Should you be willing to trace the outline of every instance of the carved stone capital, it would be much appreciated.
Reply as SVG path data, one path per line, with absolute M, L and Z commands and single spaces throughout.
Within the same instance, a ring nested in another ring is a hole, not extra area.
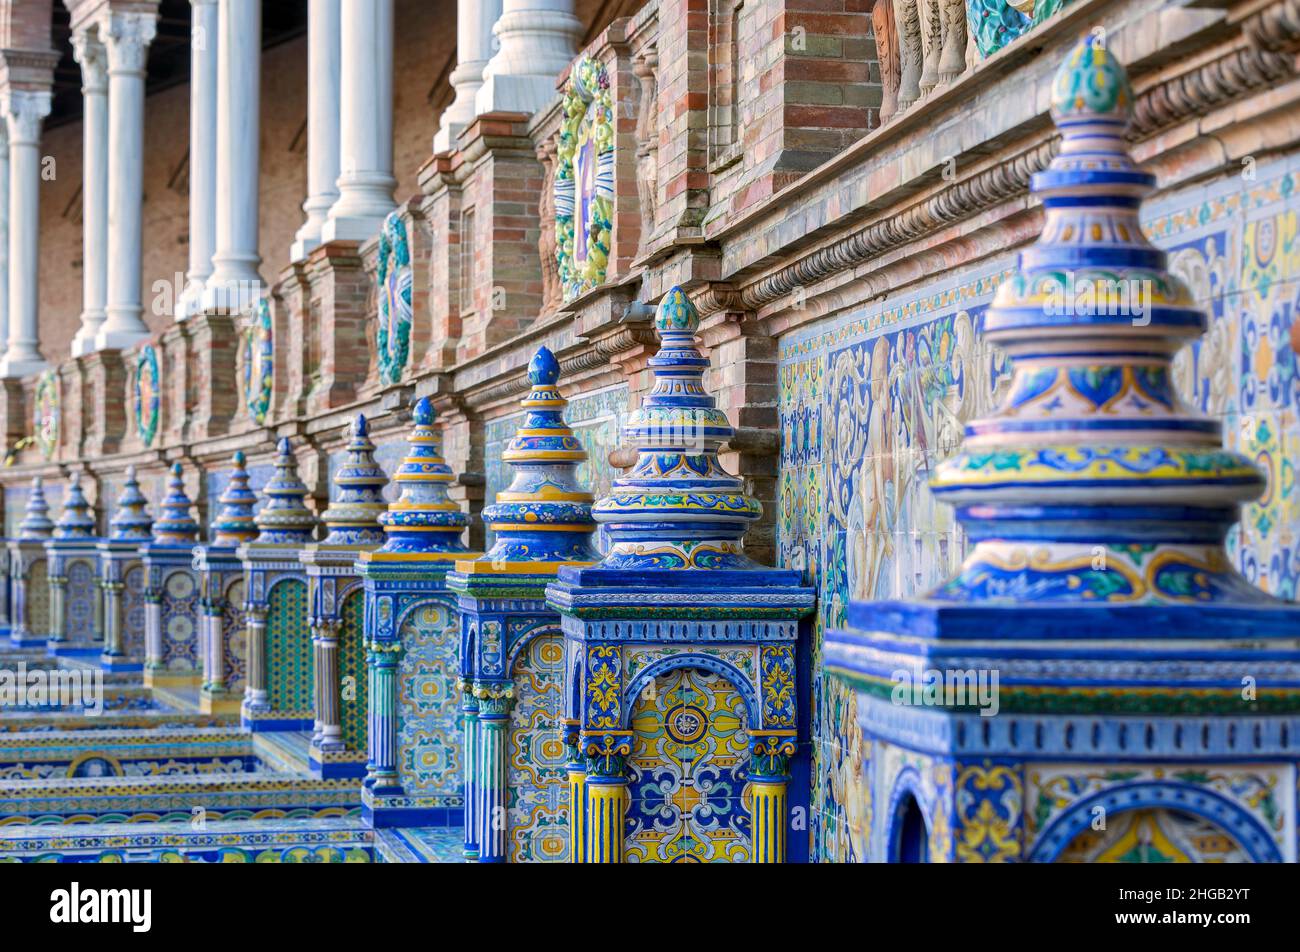
M 100 33 L 105 39 L 108 55 L 110 73 L 143 76 L 147 59 L 148 48 L 156 34 L 157 17 L 155 13 L 109 11 L 104 14 L 100 24 Z
M 74 58 L 81 68 L 83 94 L 89 95 L 105 92 L 107 88 L 108 66 L 107 50 L 97 35 L 89 26 L 73 33 L 71 40 Z
M 52 104 L 52 95 L 49 90 L 11 89 L 5 92 L 0 103 L 7 118 L 11 144 L 16 145 L 38 145 L 40 141 L 42 122 L 50 113 Z

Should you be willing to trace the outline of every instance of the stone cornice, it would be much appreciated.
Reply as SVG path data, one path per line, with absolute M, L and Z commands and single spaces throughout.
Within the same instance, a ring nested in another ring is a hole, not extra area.
M 874 156 L 863 155 L 856 170 L 842 156 L 823 167 L 834 166 L 840 177 L 810 192 L 811 183 L 801 182 L 773 197 L 784 215 L 802 194 L 810 198 L 856 191 L 854 184 L 889 180 L 890 189 L 864 206 L 871 208 L 869 221 L 836 238 L 832 224 L 821 229 L 827 235 L 818 243 L 792 231 L 783 248 L 769 245 L 735 254 L 733 249 L 756 238 L 732 222 L 721 237 L 724 260 L 718 282 L 696 292 L 694 299 L 703 314 L 740 307 L 756 310 L 775 305 L 788 295 L 813 293 L 817 284 L 836 276 L 856 278 L 855 271 L 942 228 L 972 219 L 1006 202 L 1026 195 L 1030 176 L 1048 165 L 1058 146 L 1054 134 L 1047 130 L 1045 106 L 1024 130 L 1042 129 L 1037 135 L 1021 136 L 1021 149 L 999 162 L 946 185 L 935 182 L 930 163 L 900 160 L 895 144 L 893 166 L 911 169 L 912 180 L 881 178 L 872 167 Z M 1240 40 L 1222 43 L 1223 31 L 1201 42 L 1220 41 L 1223 52 L 1216 54 L 1211 47 L 1201 59 L 1188 58 L 1188 71 L 1154 82 L 1138 94 L 1134 137 L 1145 138 L 1253 92 L 1268 89 L 1298 74 L 1293 56 Z M 1300 25 L 1278 11 L 1296 7 L 1300 0 L 1279 0 L 1244 22 L 1257 24 L 1255 32 L 1277 49 L 1292 41 L 1291 27 Z M 773 269 L 753 274 L 744 264 L 745 253 L 784 262 Z M 954 155 L 956 169 L 979 166 L 985 146 L 974 152 Z M 772 229 L 772 221 L 760 211 L 751 220 L 756 229 L 766 226 L 785 238 L 786 229 Z M 912 149 L 934 157 L 943 149 L 928 141 L 915 143 Z M 869 139 L 895 131 L 897 123 L 868 135 Z M 931 110 L 929 121 L 942 125 L 940 117 Z M 852 214 L 841 214 L 842 227 L 850 223 Z M 1141 21 L 1123 29 L 1141 29 Z

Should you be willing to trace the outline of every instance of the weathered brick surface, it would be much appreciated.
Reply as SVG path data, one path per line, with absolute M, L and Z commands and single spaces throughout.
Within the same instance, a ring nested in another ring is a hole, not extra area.
M 86 411 L 87 419 L 83 449 L 85 457 L 92 459 L 119 452 L 127 427 L 128 409 L 133 407 L 133 395 L 127 392 L 128 376 L 122 351 L 106 350 L 85 356 L 79 361 L 84 369 L 84 387 L 87 397 Z

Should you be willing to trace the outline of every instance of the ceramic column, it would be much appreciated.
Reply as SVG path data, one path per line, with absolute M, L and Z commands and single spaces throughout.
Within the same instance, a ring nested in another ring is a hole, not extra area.
M 158 671 L 162 668 L 163 651 L 161 618 L 162 614 L 161 592 L 151 589 L 146 595 L 145 611 L 146 615 L 146 623 L 145 666 L 146 670 Z
M 462 696 L 461 717 L 465 764 L 465 810 L 463 855 L 468 860 L 477 860 L 480 854 L 480 823 L 478 819 L 479 791 L 478 776 L 479 752 L 478 746 L 479 730 L 479 702 L 473 693 L 472 684 L 462 681 Z
M 322 750 L 344 750 L 340 708 L 340 690 L 338 661 L 339 647 L 338 640 L 340 623 L 336 620 L 318 622 L 313 642 L 315 653 L 316 693 L 315 697 L 317 746 Z
M 393 0 L 342 0 L 341 11 L 342 36 L 340 83 L 340 158 L 339 196 L 330 211 L 322 233 L 322 242 L 340 239 L 363 241 L 379 233 L 385 218 L 396 206 L 393 197 L 396 181 L 393 174 Z
M 212 272 L 205 285 L 201 300 L 204 309 L 243 311 L 251 308 L 262 296 L 259 245 L 259 181 L 261 28 L 262 14 L 261 0 L 221 0 L 219 7 L 217 50 L 218 66 L 215 246 Z
M 510 697 L 494 696 L 480 698 L 478 718 L 478 808 L 479 830 L 478 841 L 480 862 L 506 862 L 508 827 L 506 795 L 507 787 L 506 765 L 509 725 Z
M 192 14 L 191 39 L 189 199 L 189 258 L 186 287 L 176 307 L 175 318 L 182 321 L 200 309 L 203 289 L 213 270 L 212 259 L 216 249 L 216 203 L 219 17 L 218 0 L 191 0 Z
M 793 740 L 785 736 L 755 735 L 751 740 L 750 778 L 752 863 L 784 863 L 786 859 L 787 831 L 787 813 L 788 763 L 795 750 Z
M 108 203 L 108 71 L 107 54 L 94 26 L 77 31 L 72 38 L 74 56 L 81 68 L 84 110 L 83 117 L 83 308 L 80 327 L 72 342 L 71 349 L 74 357 L 93 352 L 96 338 L 106 319 L 109 208 Z
M 64 573 L 65 567 L 63 558 L 47 558 L 50 607 L 50 632 L 49 643 L 53 645 L 66 640 L 66 599 L 67 579 Z
M 156 13 L 109 13 L 101 20 L 100 29 L 108 55 L 109 98 L 109 170 L 106 319 L 95 339 L 95 349 L 124 349 L 150 336 L 142 317 L 142 289 L 144 105 L 147 52 L 156 30 Z
M 483 71 L 483 86 L 476 93 L 476 113 L 509 112 L 533 113 L 549 104 L 556 96 L 556 80 L 569 66 L 577 51 L 582 32 L 582 24 L 574 14 L 574 0 L 504 0 L 494 31 L 499 47 Z
M 339 196 L 337 185 L 340 169 L 340 81 L 341 19 L 340 0 L 310 0 L 308 34 L 308 196 L 302 207 L 307 217 L 297 233 L 291 251 L 291 260 L 301 260 L 320 244 L 322 231 L 331 208 Z
M 449 152 L 455 147 L 456 139 L 477 114 L 476 96 L 483 83 L 483 72 L 492 55 L 493 29 L 502 12 L 502 0 L 457 0 L 457 64 L 449 78 L 455 92 L 455 99 L 443 112 L 439 128 L 433 140 L 433 153 Z
M 203 688 L 211 694 L 219 694 L 225 691 L 224 674 L 223 603 L 218 600 L 206 606 L 203 621 L 206 631 L 206 650 L 204 656 L 204 667 Z
M 101 583 L 105 609 L 103 621 L 104 647 L 101 661 L 108 664 L 122 661 L 125 655 L 123 643 L 121 622 L 122 618 L 121 605 L 123 592 L 125 587 L 114 565 L 113 576 Z
M 0 377 L 19 377 L 42 371 L 47 365 L 38 348 L 40 194 L 41 188 L 41 164 L 40 143 L 42 122 L 51 110 L 51 94 L 48 90 L 10 89 L 5 96 L 4 109 L 9 131 L 10 157 L 9 193 L 9 249 L 8 330 L 6 355 L 0 367 Z
M 269 703 L 266 679 L 266 665 L 265 658 L 267 615 L 265 606 L 250 604 L 247 608 L 247 676 L 244 701 L 245 710 L 253 712 L 269 710 Z
M 589 771 L 585 781 L 586 795 L 586 844 L 585 861 L 589 863 L 623 863 L 623 856 L 625 819 L 628 797 L 628 785 L 624 772 L 625 758 L 621 756 L 595 758 L 594 762 L 604 767 Z
M 585 764 L 581 755 L 578 734 L 578 721 L 566 719 L 563 728 L 563 737 L 566 748 L 566 770 L 569 793 L 569 841 L 571 862 L 578 863 L 585 862 L 586 794 L 585 782 L 586 776 Z
M 368 654 L 369 703 L 368 712 L 368 728 L 369 756 L 364 784 L 377 793 L 401 791 L 396 762 L 398 739 L 397 706 L 397 666 L 402 651 L 399 643 L 374 641 L 370 644 Z

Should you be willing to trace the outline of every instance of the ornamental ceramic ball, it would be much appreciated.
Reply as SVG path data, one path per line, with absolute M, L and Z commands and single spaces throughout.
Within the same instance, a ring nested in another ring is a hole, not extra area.
M 656 309 L 655 326 L 661 332 L 681 332 L 693 334 L 698 330 L 700 320 L 697 310 L 680 287 L 674 286 L 663 298 Z
M 1134 97 L 1124 67 L 1106 48 L 1101 37 L 1091 34 L 1079 41 L 1058 70 L 1052 87 L 1051 110 L 1054 119 L 1059 124 L 1073 120 L 1086 119 L 1127 123 L 1132 116 Z
M 538 386 L 556 384 L 560 373 L 560 367 L 558 361 L 550 350 L 544 346 L 539 348 L 530 361 L 528 377 L 531 383 Z

